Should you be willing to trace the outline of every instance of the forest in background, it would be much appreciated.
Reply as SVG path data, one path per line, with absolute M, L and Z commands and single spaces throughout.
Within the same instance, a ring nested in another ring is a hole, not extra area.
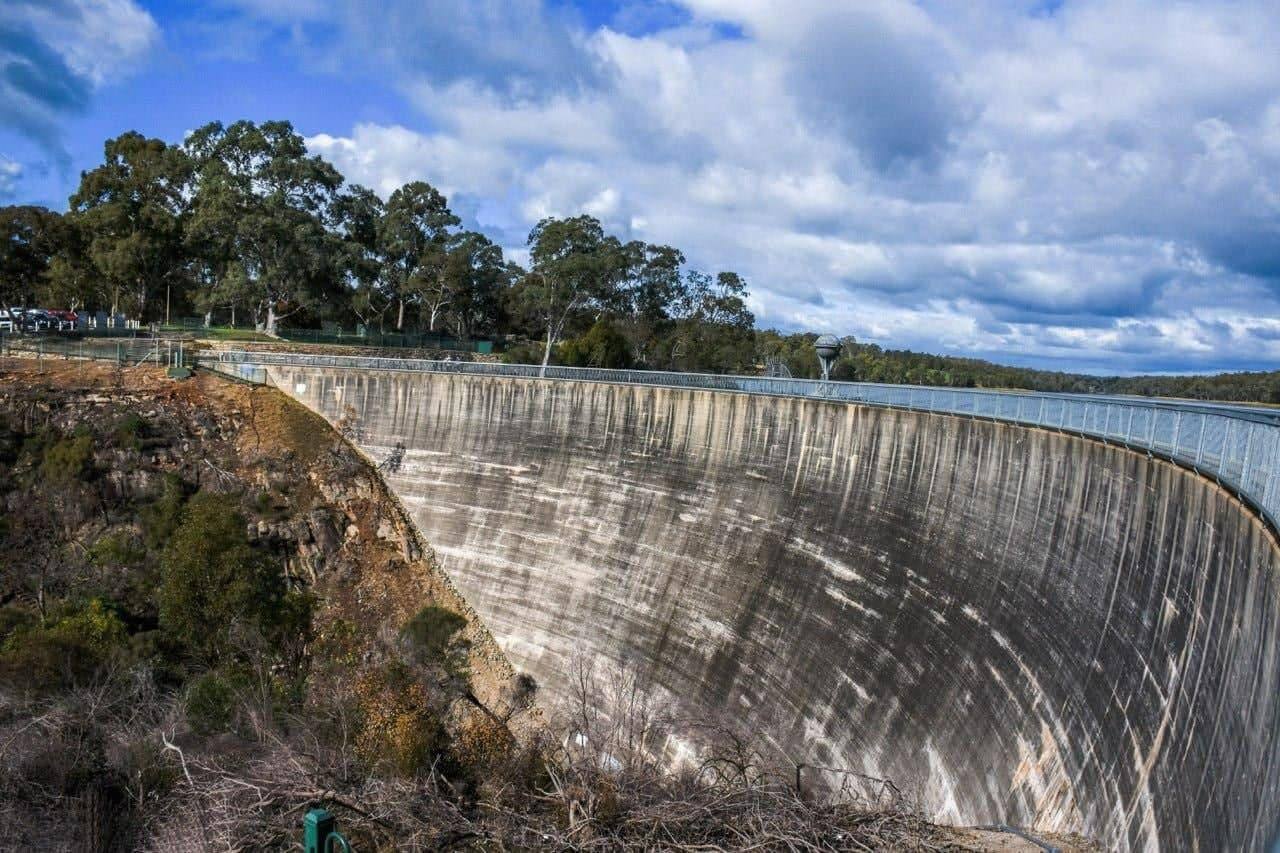
M 290 122 L 207 123 L 175 145 L 131 131 L 105 142 L 103 163 L 83 173 L 65 214 L 30 205 L 0 207 L 0 304 L 111 311 L 149 323 L 198 314 L 209 324 L 252 326 L 274 336 L 280 328 L 361 327 L 374 332 L 422 332 L 504 342 L 506 361 L 707 372 L 753 373 L 783 365 L 797 379 L 820 375 L 812 334 L 759 330 L 747 305 L 747 282 L 735 272 L 693 270 L 678 247 L 619 240 L 590 215 L 543 219 L 528 234 L 528 269 L 505 257 L 501 247 L 481 233 L 464 229 L 442 193 L 424 181 L 407 182 L 384 201 L 369 188 L 347 182 L 332 164 L 310 153 Z M 925 385 L 1127 394 L 1280 403 L 1280 371 L 1196 376 L 1100 377 L 1005 366 L 980 360 L 887 349 L 848 338 L 833 371 L 833 379 Z

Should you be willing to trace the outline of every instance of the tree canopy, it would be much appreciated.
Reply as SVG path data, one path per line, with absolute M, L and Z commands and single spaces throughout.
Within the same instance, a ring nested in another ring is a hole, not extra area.
M 711 372 L 780 372 L 810 378 L 820 375 L 812 334 L 785 334 L 756 328 L 747 282 L 736 272 L 694 270 L 678 247 L 619 238 L 589 214 L 542 218 L 528 234 L 528 270 L 511 261 L 490 237 L 466 227 L 441 190 L 424 180 L 413 180 L 385 195 L 348 183 L 333 165 L 308 151 L 301 135 L 286 121 L 206 123 L 175 145 L 130 131 L 105 142 L 102 163 L 85 172 L 63 215 L 38 206 L 0 206 L 0 299 L 3 303 L 123 312 L 146 323 L 198 313 L 207 325 L 250 323 L 271 336 L 287 328 L 340 327 L 500 340 L 507 360 Z M 918 384 L 1133 393 L 1280 402 L 1280 373 L 1246 373 L 1209 377 L 1102 378 L 1001 366 L 978 360 L 894 350 L 848 340 L 831 373 L 834 379 Z

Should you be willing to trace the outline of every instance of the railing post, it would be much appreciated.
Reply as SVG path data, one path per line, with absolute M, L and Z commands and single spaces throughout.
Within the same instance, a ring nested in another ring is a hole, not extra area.
M 1246 486 L 1248 482 L 1250 457 L 1255 429 L 1254 425 L 1250 424 L 1246 433 L 1245 448 L 1241 468 L 1240 481 L 1242 488 Z
M 1226 470 L 1228 465 L 1229 453 L 1232 446 L 1233 431 L 1236 429 L 1236 420 L 1228 417 L 1227 422 L 1226 432 L 1223 439 L 1222 450 L 1219 455 L 1219 471 L 1223 473 L 1228 473 Z
M 327 853 L 336 848 L 348 853 L 352 850 L 345 838 L 336 831 L 334 818 L 330 812 L 321 808 L 309 810 L 303 819 L 303 853 Z

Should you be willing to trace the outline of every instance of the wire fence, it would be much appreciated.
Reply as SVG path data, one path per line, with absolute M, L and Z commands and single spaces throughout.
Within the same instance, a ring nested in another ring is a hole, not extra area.
M 409 333 L 382 333 L 369 331 L 362 333 L 334 330 L 283 329 L 278 332 L 280 338 L 286 341 L 321 344 L 361 346 L 390 349 L 435 349 L 488 354 L 494 352 L 494 343 L 490 340 L 467 340 L 451 336 L 428 333 L 417 334 Z
M 111 362 L 123 366 L 139 366 L 145 364 L 174 367 L 188 366 L 193 360 L 194 352 L 180 341 L 145 337 L 65 337 L 50 335 L 18 335 L 0 334 L 0 357 L 45 360 L 70 360 L 74 359 Z
M 487 338 L 464 338 L 438 333 L 383 332 L 362 328 L 355 330 L 343 329 L 335 325 L 319 329 L 280 328 L 273 339 L 289 342 L 394 349 L 412 349 L 445 350 L 491 354 L 495 348 L 495 342 Z M 206 325 L 203 318 L 184 316 L 158 328 L 162 331 L 176 331 L 227 339 L 262 337 L 253 327 Z
M 970 417 L 1059 430 L 1141 450 L 1183 464 L 1227 487 L 1258 511 L 1273 528 L 1280 531 L 1280 411 L 1257 407 L 1138 398 L 889 385 L 746 376 L 428 360 L 224 351 L 206 357 L 218 368 L 254 381 L 265 381 L 267 368 L 272 366 L 442 373 L 533 379 L 548 379 L 710 390 L 866 404 L 906 410 Z

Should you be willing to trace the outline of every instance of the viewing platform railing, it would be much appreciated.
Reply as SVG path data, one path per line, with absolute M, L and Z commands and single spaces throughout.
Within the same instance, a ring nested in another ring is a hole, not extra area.
M 580 381 L 722 391 L 845 402 L 984 419 L 1057 430 L 1117 444 L 1173 461 L 1223 485 L 1256 510 L 1275 532 L 1280 527 L 1280 409 L 1168 399 L 892 385 L 747 376 L 448 361 L 227 351 L 201 356 L 202 362 L 247 377 L 247 370 L 276 366 L 465 374 L 481 376 Z

